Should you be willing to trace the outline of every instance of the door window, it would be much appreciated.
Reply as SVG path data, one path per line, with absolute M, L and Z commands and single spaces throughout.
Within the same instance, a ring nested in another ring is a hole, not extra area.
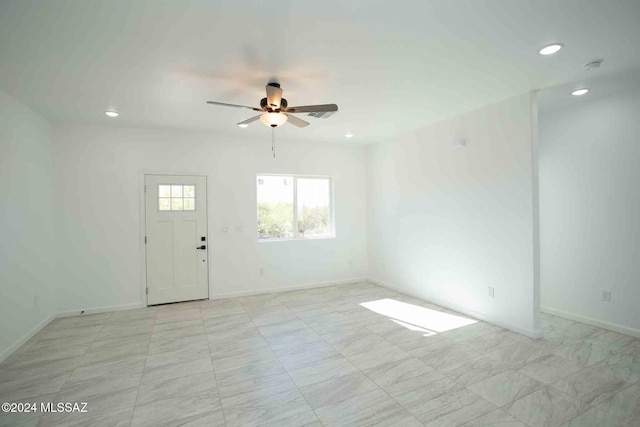
M 158 184 L 158 211 L 195 211 L 195 185 L 169 184 Z

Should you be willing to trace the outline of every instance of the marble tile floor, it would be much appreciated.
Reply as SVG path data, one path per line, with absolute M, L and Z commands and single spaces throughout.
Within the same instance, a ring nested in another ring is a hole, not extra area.
M 229 299 L 180 303 L 134 310 L 56 319 L 0 365 L 0 402 L 87 402 L 87 413 L 56 413 L 0 414 L 1 426 L 259 426 L 371 425 L 386 426 L 489 426 L 640 427 L 640 340 L 546 314 L 541 315 L 545 338 L 536 341 L 481 321 L 449 330 L 440 320 L 470 319 L 439 306 L 367 282 L 347 285 Z M 359 304 L 382 300 L 400 301 L 408 309 L 403 312 L 381 314 Z M 413 319 L 404 318 L 413 308 L 431 315 Z

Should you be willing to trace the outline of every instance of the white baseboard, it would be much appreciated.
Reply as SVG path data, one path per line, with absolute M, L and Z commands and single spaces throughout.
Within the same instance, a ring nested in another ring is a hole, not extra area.
M 210 295 L 209 299 L 221 299 L 234 297 L 255 295 L 290 291 L 297 290 L 354 283 L 367 281 L 366 277 L 351 278 L 333 281 L 319 282 L 297 285 L 266 289 L 251 291 L 244 291 Z M 120 305 L 100 307 L 85 309 L 80 309 L 60 312 L 55 315 L 55 318 L 60 318 L 109 312 L 116 311 L 143 308 L 147 306 L 143 303 L 132 303 Z
M 99 307 L 81 310 L 82 309 L 60 312 L 55 315 L 56 318 L 61 318 L 85 315 L 104 313 L 108 312 L 126 310 L 132 309 L 143 308 L 147 306 L 142 303 L 130 303 L 132 304 L 127 304 L 112 306 Z
M 607 322 L 576 314 L 549 307 L 541 307 L 541 311 L 548 314 L 554 315 L 598 327 L 601 328 L 640 338 L 640 330 L 627 327 L 620 325 Z
M 364 282 L 368 281 L 367 277 L 356 277 L 354 278 L 344 279 L 333 281 L 318 282 L 305 284 L 272 288 L 250 291 L 245 291 L 216 294 L 210 294 L 209 300 L 222 299 L 245 296 L 259 295 L 263 294 L 276 293 L 307 289 L 320 287 L 324 287 Z
M 441 300 L 436 298 L 431 298 L 427 300 L 422 296 L 411 291 L 371 277 L 367 279 L 371 283 L 391 289 L 432 303 L 455 311 L 509 330 L 534 339 L 542 338 L 543 334 L 541 329 L 535 330 L 530 330 L 510 325 L 486 315 L 452 303 L 448 301 Z
M 5 360 L 12 354 L 46 326 L 55 318 L 55 314 L 51 314 L 42 321 L 21 338 L 15 342 L 4 351 L 0 355 L 0 364 Z

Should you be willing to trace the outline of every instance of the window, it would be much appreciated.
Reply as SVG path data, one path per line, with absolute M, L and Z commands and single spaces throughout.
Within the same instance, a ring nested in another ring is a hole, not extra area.
M 330 177 L 318 177 L 261 175 L 257 179 L 257 193 L 258 239 L 263 240 L 325 238 L 334 236 L 332 197 L 332 182 Z
M 195 185 L 180 185 L 158 184 L 158 207 L 159 211 L 195 211 Z

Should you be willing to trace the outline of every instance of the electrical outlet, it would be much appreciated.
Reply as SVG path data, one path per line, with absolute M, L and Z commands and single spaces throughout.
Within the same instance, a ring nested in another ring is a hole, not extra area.
M 488 294 L 490 298 L 494 298 L 494 288 L 492 287 L 488 287 Z
M 221 228 L 221 232 L 224 233 L 228 233 L 229 231 L 229 227 L 227 226 L 222 226 Z
M 605 302 L 611 302 L 611 292 L 609 291 L 602 291 L 602 301 Z

